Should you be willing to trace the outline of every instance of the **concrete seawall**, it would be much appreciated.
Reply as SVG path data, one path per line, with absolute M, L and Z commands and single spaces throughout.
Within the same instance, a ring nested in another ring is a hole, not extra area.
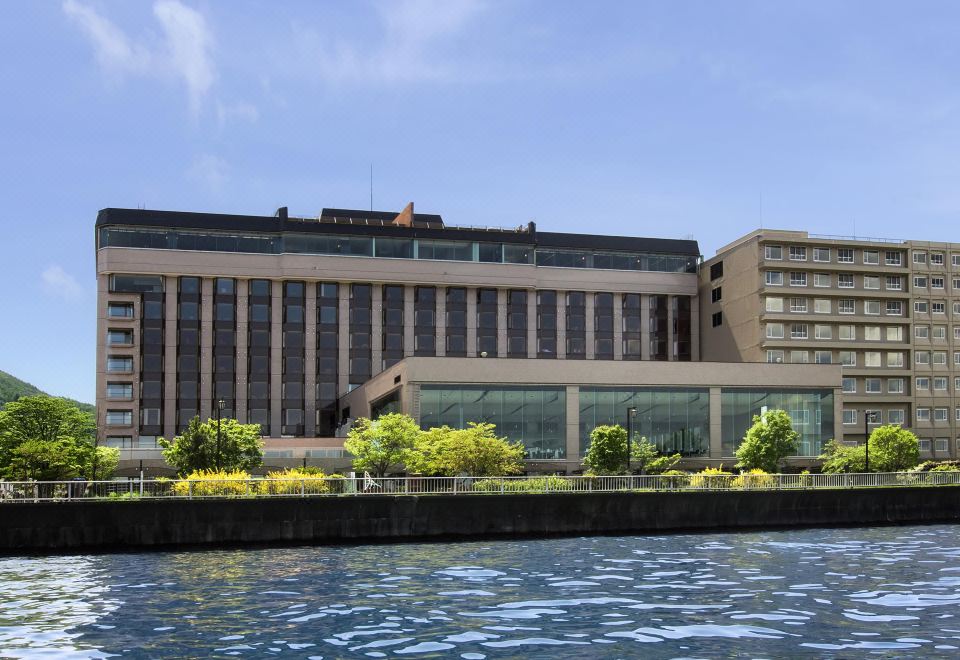
M 879 488 L 846 490 L 694 492 L 662 493 L 592 493 L 529 495 L 483 495 L 379 496 L 193 500 L 96 501 L 61 503 L 0 503 L 0 553 L 90 548 L 111 549 L 206 544 L 325 543 L 465 538 L 630 533 L 775 527 L 892 524 L 960 521 L 960 486 Z

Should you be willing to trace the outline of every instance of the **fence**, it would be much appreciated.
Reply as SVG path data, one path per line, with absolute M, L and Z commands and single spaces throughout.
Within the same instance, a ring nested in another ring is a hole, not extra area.
M 188 480 L 71 481 L 49 482 L 0 482 L 0 502 L 85 501 L 92 499 L 111 499 L 253 497 L 359 496 L 375 494 L 406 495 L 454 494 L 459 495 L 491 495 L 520 493 L 647 492 L 754 490 L 838 489 L 883 487 L 960 485 L 960 472 L 902 472 L 896 473 L 820 474 L 753 474 L 731 475 L 682 474 L 678 475 L 588 476 L 506 477 L 480 478 L 463 477 L 339 478 L 311 478 Z

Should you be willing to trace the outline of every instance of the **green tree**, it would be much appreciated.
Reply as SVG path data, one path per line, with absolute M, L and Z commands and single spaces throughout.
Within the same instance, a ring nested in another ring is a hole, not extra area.
M 41 395 L 22 397 L 18 400 L 6 403 L 0 413 L 0 476 L 12 479 L 37 478 L 25 476 L 31 474 L 42 474 L 44 479 L 55 478 L 49 475 L 67 475 L 86 474 L 90 469 L 96 444 L 96 429 L 93 415 L 80 409 L 68 400 Z
M 602 425 L 594 428 L 590 435 L 590 444 L 583 461 L 586 468 L 593 474 L 602 475 L 618 474 L 624 471 L 626 465 L 627 437 L 626 429 L 618 425 Z
M 496 437 L 494 424 L 470 423 L 466 429 L 456 429 L 446 426 L 431 429 L 420 433 L 407 463 L 408 470 L 425 474 L 444 476 L 467 474 L 477 477 L 498 476 L 516 474 L 522 471 L 525 450 L 522 443 L 510 443 L 506 438 Z
M 220 423 L 220 436 L 218 444 L 217 422 L 214 418 L 202 423 L 198 417 L 193 417 L 183 434 L 177 436 L 171 441 L 160 438 L 159 443 L 163 448 L 163 455 L 167 463 L 174 467 L 181 476 L 198 470 L 219 471 L 248 471 L 262 464 L 263 447 L 259 424 L 241 424 L 235 419 L 222 419 Z
M 863 445 L 851 446 L 835 440 L 830 440 L 823 446 L 823 452 L 819 457 L 822 462 L 822 472 L 834 474 L 839 473 L 859 473 L 865 471 L 865 449 Z
M 96 449 L 96 474 L 98 480 L 110 480 L 119 466 L 120 454 L 120 450 L 115 447 L 98 446 Z
M 871 434 L 869 440 L 869 462 L 870 472 L 893 472 L 909 470 L 919 464 L 919 441 L 914 433 L 897 425 L 888 424 L 876 427 Z M 866 471 L 867 446 L 863 444 L 851 446 L 830 440 L 825 446 L 820 458 L 823 462 L 822 471 L 826 473 L 858 473 Z
M 681 455 L 677 453 L 670 455 L 660 455 L 656 446 L 645 437 L 641 437 L 631 442 L 631 468 L 636 467 L 641 474 L 659 474 L 673 468 L 681 459 Z
M 742 470 L 751 470 L 758 469 L 768 473 L 778 472 L 783 459 L 796 452 L 799 447 L 799 434 L 794 430 L 788 412 L 781 410 L 771 410 L 759 416 L 754 416 L 752 425 L 735 453 L 738 460 L 736 466 Z
M 83 456 L 75 442 L 60 440 L 26 440 L 15 447 L 10 453 L 10 459 L 5 472 L 8 478 L 15 481 L 31 480 L 50 481 L 62 481 L 78 476 L 82 467 Z
M 388 471 L 405 465 L 409 459 L 421 430 L 415 421 L 409 416 L 402 413 L 390 413 L 373 420 L 365 418 L 358 418 L 348 433 L 344 446 L 354 457 L 353 467 L 359 471 L 367 471 L 376 477 L 383 477 Z

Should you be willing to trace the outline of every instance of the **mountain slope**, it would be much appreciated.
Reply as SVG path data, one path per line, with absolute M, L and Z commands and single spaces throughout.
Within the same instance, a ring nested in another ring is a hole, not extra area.
M 23 396 L 29 396 L 41 394 L 46 394 L 36 387 L 9 374 L 0 370 L 0 407 L 10 401 L 14 401 Z M 82 410 L 89 412 L 94 412 L 95 408 L 93 405 L 76 401 L 71 399 L 65 399 L 78 406 Z

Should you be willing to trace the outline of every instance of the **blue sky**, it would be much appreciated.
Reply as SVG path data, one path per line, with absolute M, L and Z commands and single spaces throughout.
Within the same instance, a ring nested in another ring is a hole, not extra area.
M 398 210 L 408 201 L 455 224 L 516 226 L 533 218 L 541 229 L 696 238 L 704 254 L 761 225 L 830 233 L 960 241 L 955 225 L 960 209 L 960 6 L 956 2 L 732 1 L 601 2 L 437 0 L 267 2 L 195 0 L 10 0 L 0 23 L 0 137 L 3 296 L 0 323 L 0 367 L 49 391 L 89 401 L 94 399 L 95 297 L 93 225 L 97 209 L 110 206 L 269 214 L 284 204 L 295 214 L 314 215 L 323 207 L 368 207 L 370 166 L 374 164 L 375 207 Z

